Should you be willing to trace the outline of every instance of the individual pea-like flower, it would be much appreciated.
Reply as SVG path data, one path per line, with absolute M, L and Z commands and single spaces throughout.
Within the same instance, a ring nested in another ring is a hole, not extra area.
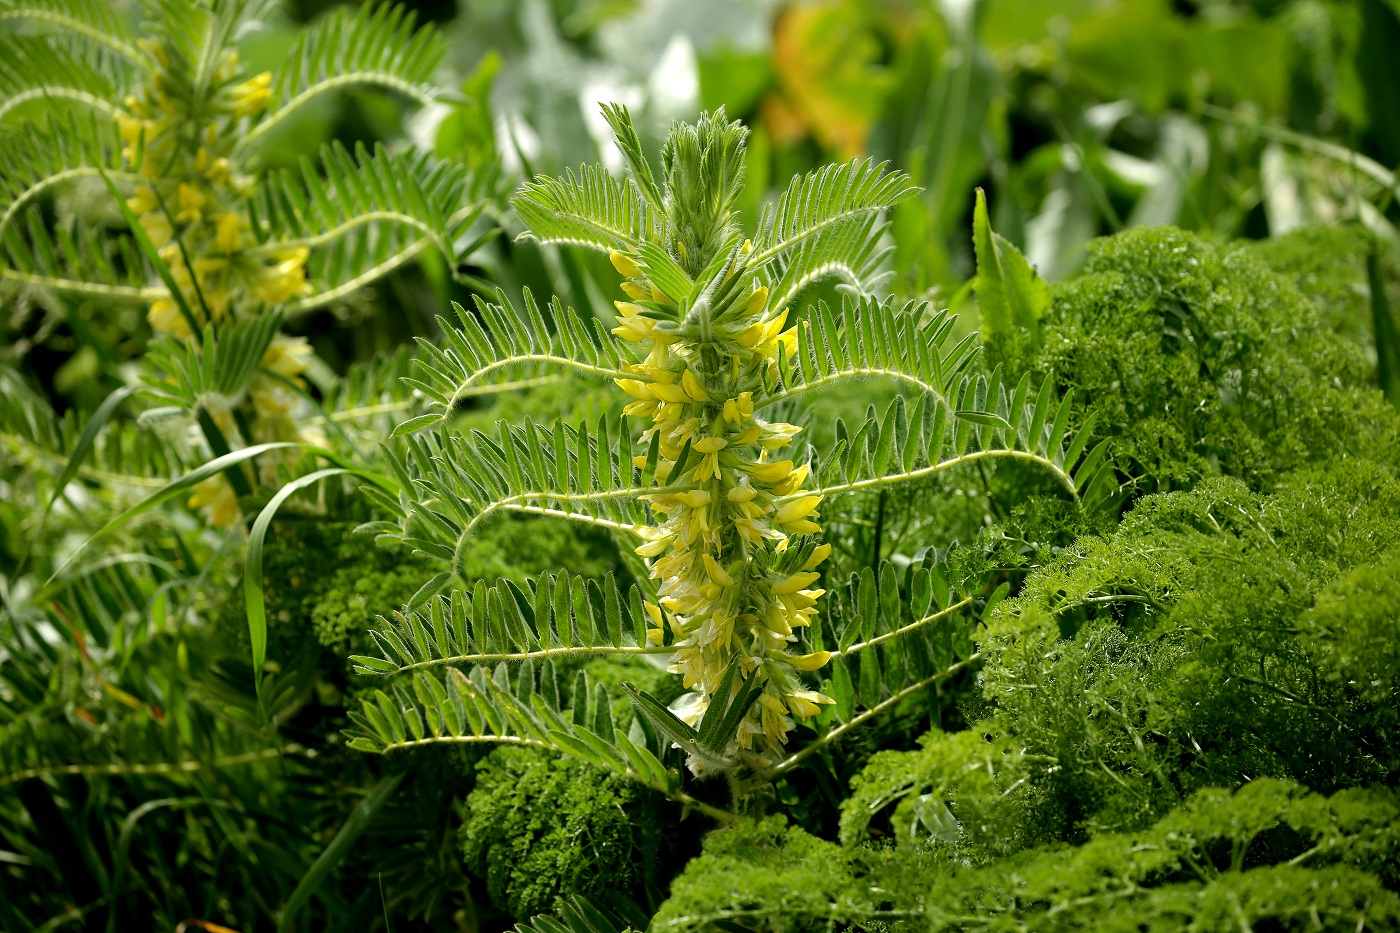
M 218 527 L 229 528 L 237 523 L 239 516 L 239 509 L 236 495 L 228 481 L 222 474 L 217 474 L 196 485 L 193 493 L 188 500 L 190 508 L 206 510 L 210 523 Z

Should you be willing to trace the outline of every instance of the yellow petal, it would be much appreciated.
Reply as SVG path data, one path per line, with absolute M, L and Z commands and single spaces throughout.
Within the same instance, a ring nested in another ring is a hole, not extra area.
M 791 662 L 797 669 L 808 672 L 818 670 L 827 664 L 831 657 L 831 652 L 823 650 L 809 654 L 791 658 Z
M 640 268 L 628 255 L 616 250 L 612 250 L 609 255 L 610 260 L 615 269 L 623 276 L 629 278 L 636 278 L 642 273 Z

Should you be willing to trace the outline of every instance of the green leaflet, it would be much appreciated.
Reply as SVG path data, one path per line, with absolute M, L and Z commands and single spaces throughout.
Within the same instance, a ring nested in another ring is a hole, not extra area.
M 1049 304 L 1048 286 L 1019 250 L 1010 241 L 991 230 L 985 195 L 980 187 L 976 193 L 974 216 L 974 242 L 977 270 L 975 290 L 982 319 L 983 338 L 990 341 L 1020 332 L 1028 333 L 1033 346 L 1040 343 L 1039 322 Z

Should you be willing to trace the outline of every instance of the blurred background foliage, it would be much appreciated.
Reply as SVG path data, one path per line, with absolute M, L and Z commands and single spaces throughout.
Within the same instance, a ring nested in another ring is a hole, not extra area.
M 1329 462 L 1371 454 L 1393 473 L 1399 433 L 1375 386 L 1400 399 L 1392 308 L 1400 295 L 1395 174 L 1400 162 L 1400 4 L 1393 0 L 424 0 L 410 5 L 448 40 L 436 104 L 418 109 L 381 90 L 332 93 L 303 109 L 262 152 L 267 167 L 292 166 L 326 141 L 423 150 L 469 169 L 484 209 L 469 236 L 500 228 L 456 270 L 431 253 L 338 303 L 284 322 L 316 350 L 312 393 L 374 440 L 387 435 L 402 344 L 438 334 L 434 316 L 476 291 L 531 289 L 610 320 L 616 275 L 604 258 L 522 242 L 506 199 L 523 178 L 595 162 L 621 168 L 596 102 L 624 102 L 653 150 L 671 122 L 719 107 L 749 124 L 750 217 L 796 173 L 862 154 L 891 161 L 924 190 L 893 212 L 894 293 L 959 310 L 963 330 L 976 331 L 972 189 L 986 189 L 994 226 L 1054 285 L 1040 343 L 993 333 L 988 359 L 1080 391 L 1076 421 L 1093 409 L 1116 446 L 1123 497 L 1206 486 L 1178 507 L 1205 516 L 1217 501 L 1307 511 L 1304 475 L 1360 496 Z M 344 663 L 370 615 L 410 600 L 423 578 L 412 562 L 346 533 L 373 510 L 335 483 L 280 515 L 264 568 L 271 636 L 265 698 L 248 670 L 241 540 L 176 509 L 144 513 L 113 550 L 72 579 L 44 579 L 113 514 L 193 465 L 180 443 L 144 444 L 160 422 L 125 422 L 84 447 L 83 432 L 108 394 L 126 384 L 150 334 L 142 313 L 22 292 L 0 309 L 0 590 L 5 610 L 0 662 L 0 929 L 171 929 L 502 929 L 573 894 L 621 893 L 648 913 L 698 846 L 699 830 L 641 788 L 608 788 L 585 769 L 514 748 L 373 759 L 343 749 L 344 707 L 359 689 Z M 1029 768 L 1020 758 L 964 798 L 1026 846 L 1146 825 L 1168 813 L 1150 755 L 1099 740 L 1102 723 L 1084 723 L 1057 749 L 1057 709 L 1005 702 L 1018 676 L 1052 679 L 1065 690 L 1129 691 L 1167 650 L 1118 651 L 1076 621 L 1060 654 L 1044 661 L 1000 632 L 989 696 L 972 676 L 946 684 L 926 709 L 891 719 L 774 791 L 800 833 L 878 835 L 912 825 L 936 836 L 940 814 L 902 810 L 856 832 L 836 823 L 848 783 L 883 749 L 910 757 L 916 780 L 882 758 L 862 786 L 926 787 L 917 741 L 954 762 L 981 752 L 949 747 L 970 723 L 1078 767 L 1003 800 Z M 1039 621 L 1052 586 L 1075 572 L 1074 535 L 1099 531 L 1107 551 L 1164 535 L 1156 511 L 1120 533 L 1053 513 L 1026 475 L 972 471 L 831 516 L 840 573 L 914 557 L 900 548 L 939 528 L 952 569 L 1022 581 L 1051 565 L 1014 612 Z M 1241 657 L 1287 655 L 1318 708 L 1364 707 L 1363 736 L 1334 738 L 1330 762 L 1367 761 L 1366 777 L 1391 781 L 1394 663 L 1372 677 L 1383 697 L 1341 695 L 1353 656 L 1326 657 L 1327 608 L 1355 588 L 1393 597 L 1382 559 L 1369 552 L 1291 583 L 1300 592 L 1329 594 L 1302 633 L 1266 634 Z M 610 540 L 538 522 L 505 522 L 480 543 L 470 564 L 483 580 L 563 566 L 580 573 L 629 572 Z M 469 427 L 526 412 L 541 421 L 609 412 L 611 393 L 567 380 L 480 401 L 464 416 Z M 331 3 L 297 0 L 275 9 L 238 46 L 251 71 L 272 68 Z M 953 882 L 1005 893 L 980 863 L 1011 844 L 981 839 L 947 857 L 969 867 Z M 1267 703 L 1243 729 L 1312 742 L 1319 727 Z M 796 887 L 865 879 L 862 866 L 830 878 L 830 852 L 788 858 Z M 1210 760 L 1216 784 L 1251 773 L 1261 754 L 1241 744 Z M 1139 697 L 1146 715 L 1183 722 L 1172 743 L 1194 735 L 1186 698 Z M 609 685 L 630 678 L 668 700 L 656 671 L 593 663 L 589 675 Z M 1207 639 L 1203 596 L 1172 609 L 1163 627 Z M 724 901 L 702 877 L 712 861 L 690 870 L 676 905 Z M 1205 672 L 1192 685 L 1218 711 L 1248 706 Z M 875 387 L 829 400 L 832 415 L 883 403 Z M 1216 543 L 1192 537 L 1182 580 Z M 1190 233 L 1132 233 L 1103 244 L 1093 238 L 1168 223 Z M 1081 654 L 1107 672 L 1085 688 L 1075 668 Z M 1249 530 L 1228 540 L 1242 555 L 1268 549 Z M 1269 773 L 1311 780 L 1315 764 L 1283 763 Z M 1237 580 L 1213 578 L 1201 590 L 1227 601 Z M 60 476 L 74 450 L 90 451 L 77 475 Z M 1309 781 L 1314 791 L 1342 792 L 1348 781 Z

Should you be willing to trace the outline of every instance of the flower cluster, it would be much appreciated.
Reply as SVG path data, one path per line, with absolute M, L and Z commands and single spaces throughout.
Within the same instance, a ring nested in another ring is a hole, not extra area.
M 698 698 L 686 711 L 692 722 L 703 713 L 737 654 L 743 675 L 758 675 L 764 691 L 735 738 L 736 750 L 756 753 L 783 744 L 794 721 L 814 716 L 829 698 L 803 687 L 798 671 L 814 671 L 828 662 L 828 651 L 798 656 L 788 652 L 798 628 L 810 625 L 823 590 L 811 588 L 820 576 L 815 569 L 830 554 L 830 545 L 818 545 L 796 570 L 775 570 L 795 538 L 817 534 L 820 497 L 803 488 L 810 469 L 783 454 L 801 428 L 758 418 L 754 401 L 763 399 L 765 379 L 781 357 L 796 351 L 797 328 L 784 328 L 789 311 L 770 309 L 766 286 L 718 290 L 734 297 L 702 315 L 679 316 L 677 296 L 666 295 L 646 274 L 640 258 L 614 251 L 611 256 L 630 301 L 617 303 L 619 323 L 613 332 L 646 353 L 617 384 L 633 399 L 625 414 L 652 420 L 641 440 L 657 444 L 656 489 L 647 499 L 660 524 L 641 530 L 645 541 L 636 552 L 650 561 L 651 576 L 659 581 L 658 605 L 648 604 L 654 643 L 662 644 L 668 623 L 676 647 L 672 668 Z M 725 281 L 745 281 L 744 260 L 752 250 L 746 242 L 721 274 Z
M 185 342 L 204 324 L 220 325 L 237 314 L 262 306 L 276 306 L 308 292 L 306 247 L 260 246 L 253 241 L 241 204 L 254 185 L 234 161 L 235 140 L 248 121 L 259 117 L 271 99 L 271 74 L 266 72 L 241 80 L 237 51 L 225 50 L 205 86 L 196 79 L 199 70 L 170 43 L 145 39 L 140 43 L 150 62 L 149 81 L 126 99 L 116 116 L 126 161 L 142 179 L 126 203 L 170 271 L 192 320 L 171 294 L 152 301 L 147 316 L 153 329 Z M 279 382 L 259 372 L 248 389 L 252 412 L 246 442 L 305 439 L 290 416 L 299 399 Z M 297 381 L 310 365 L 311 351 L 304 339 L 277 335 L 263 357 L 263 369 Z M 238 518 L 235 496 L 222 475 L 202 483 L 190 505 L 207 508 L 214 524 L 231 526 Z M 227 438 L 240 433 L 229 411 L 210 411 Z
M 189 304 L 217 324 L 229 316 L 236 301 L 247 300 L 275 306 L 309 290 L 305 274 L 306 248 L 265 251 L 251 247 L 247 221 L 238 205 L 251 191 L 252 179 L 241 173 L 232 159 L 237 133 L 246 120 L 258 116 L 269 103 L 271 75 L 265 72 L 240 82 L 237 51 L 225 51 L 206 89 L 195 85 L 188 63 L 173 55 L 165 43 L 144 39 L 141 44 L 151 60 L 150 82 L 125 99 L 117 117 L 126 160 L 147 181 L 139 185 L 127 203 L 167 265 Z M 154 329 L 186 340 L 191 336 L 191 327 L 171 296 L 155 300 L 147 316 Z

